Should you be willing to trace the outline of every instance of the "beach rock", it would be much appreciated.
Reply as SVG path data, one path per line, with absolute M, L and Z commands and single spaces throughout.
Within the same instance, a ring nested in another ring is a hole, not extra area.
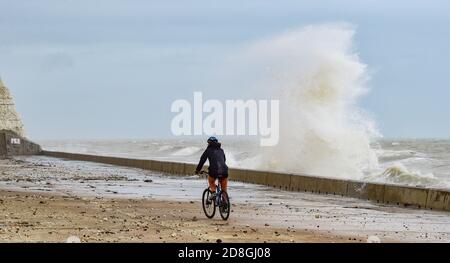
M 66 243 L 81 243 L 81 241 L 79 237 L 75 236 L 70 236 L 66 239 Z
M 218 243 L 222 243 L 222 240 L 221 239 L 217 239 L 216 242 Z
M 381 243 L 381 241 L 379 237 L 372 235 L 373 236 L 369 236 L 367 239 L 367 243 Z

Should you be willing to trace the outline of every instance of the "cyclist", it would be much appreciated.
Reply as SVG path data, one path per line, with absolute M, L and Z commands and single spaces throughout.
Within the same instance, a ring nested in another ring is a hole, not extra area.
M 218 178 L 222 191 L 226 192 L 227 190 L 228 178 L 228 168 L 226 164 L 226 159 L 225 154 L 222 148 L 221 149 L 221 144 L 216 137 L 210 137 L 207 141 L 208 145 L 201 157 L 198 165 L 195 172 L 197 174 L 199 174 L 203 166 L 208 158 L 209 163 L 208 174 L 209 174 L 208 179 L 210 189 L 213 193 L 210 198 L 211 200 L 215 197 L 216 193 L 216 186 L 215 182 Z

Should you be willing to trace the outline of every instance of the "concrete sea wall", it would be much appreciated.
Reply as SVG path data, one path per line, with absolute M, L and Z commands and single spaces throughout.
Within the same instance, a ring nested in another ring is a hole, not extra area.
M 272 172 L 253 170 L 230 168 L 229 175 L 230 180 L 263 185 L 285 190 L 294 191 L 301 191 L 322 194 L 328 194 L 352 197 L 382 203 L 394 205 L 437 210 L 450 211 L 450 191 L 443 189 L 437 189 L 413 187 L 385 184 L 380 184 L 357 181 L 318 177 L 304 175 Z M 194 172 L 195 168 L 195 164 L 162 161 L 102 156 L 70 153 L 49 151 L 42 151 L 42 154 L 53 157 L 84 161 L 88 161 L 108 164 L 131 167 L 157 171 L 172 174 L 186 175 Z
M 13 131 L 7 130 L 0 130 L 0 158 L 4 158 L 9 156 L 18 155 L 33 155 L 41 153 L 41 147 L 37 144 L 32 142 Z

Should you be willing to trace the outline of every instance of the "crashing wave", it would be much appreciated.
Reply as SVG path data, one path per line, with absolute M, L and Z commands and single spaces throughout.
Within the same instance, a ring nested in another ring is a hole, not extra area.
M 432 173 L 422 173 L 418 171 L 411 171 L 406 168 L 403 164 L 399 163 L 385 169 L 383 173 L 376 173 L 369 175 L 364 178 L 370 181 L 385 183 L 389 183 L 402 185 L 415 186 L 423 186 L 432 187 L 434 186 L 441 187 L 447 184 L 447 183 L 440 179 L 435 177 Z

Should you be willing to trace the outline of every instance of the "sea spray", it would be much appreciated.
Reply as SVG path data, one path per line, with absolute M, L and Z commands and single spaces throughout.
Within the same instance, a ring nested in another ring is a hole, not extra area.
M 371 140 L 379 135 L 372 121 L 356 103 L 368 90 L 366 84 L 369 78 L 366 65 L 362 63 L 352 48 L 354 29 L 347 25 L 319 25 L 301 28 L 254 44 L 244 52 L 243 58 L 250 67 L 254 63 L 259 68 L 263 65 L 266 77 L 262 89 L 269 88 L 273 96 L 280 98 L 280 141 L 278 145 L 269 149 L 262 149 L 263 153 L 258 168 L 295 172 L 324 176 L 352 178 L 361 178 L 364 170 L 376 169 L 378 161 L 375 153 L 370 146 Z

